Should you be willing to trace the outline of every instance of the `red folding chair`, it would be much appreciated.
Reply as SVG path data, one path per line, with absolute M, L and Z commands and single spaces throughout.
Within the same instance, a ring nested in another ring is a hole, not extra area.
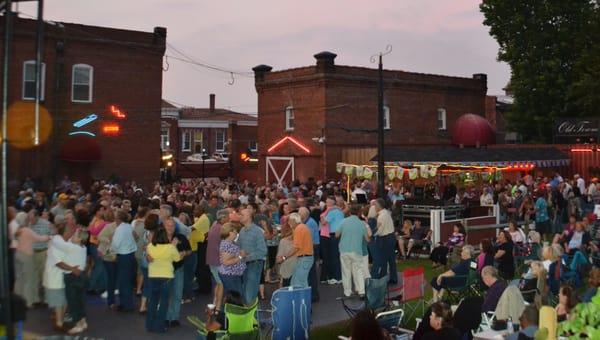
M 416 314 L 420 307 L 421 311 L 420 318 L 424 313 L 425 309 L 424 292 L 425 285 L 424 276 L 424 267 L 420 267 L 416 268 L 411 268 L 405 269 L 402 273 L 402 280 L 401 285 L 388 291 L 388 301 L 398 301 L 407 316 L 404 320 L 409 320 L 413 317 L 417 317 Z

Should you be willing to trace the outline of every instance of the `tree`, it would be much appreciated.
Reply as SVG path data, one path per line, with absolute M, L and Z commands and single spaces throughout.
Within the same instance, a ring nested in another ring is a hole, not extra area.
M 600 19 L 599 0 L 484 0 L 479 7 L 485 17 L 484 24 L 490 27 L 490 33 L 497 41 L 500 47 L 497 59 L 508 63 L 511 68 L 511 85 L 516 102 L 507 116 L 509 127 L 522 135 L 525 141 L 536 142 L 551 142 L 554 119 L 562 117 L 600 116 L 598 90 L 600 86 Z

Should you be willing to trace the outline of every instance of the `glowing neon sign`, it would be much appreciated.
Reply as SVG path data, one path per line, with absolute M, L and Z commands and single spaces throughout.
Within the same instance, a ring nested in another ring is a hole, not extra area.
M 93 137 L 97 136 L 94 133 L 86 131 L 74 131 L 69 133 L 69 136 L 78 135 L 87 135 Z
M 266 151 L 271 152 L 287 141 L 290 141 L 307 153 L 310 153 L 310 150 L 305 146 L 292 137 L 288 136 L 286 136 L 278 141 Z
M 102 132 L 107 135 L 115 135 L 119 134 L 120 130 L 120 126 L 118 124 L 114 123 L 108 123 L 102 126 Z
M 120 119 L 123 119 L 127 117 L 126 113 L 121 111 L 117 106 L 113 105 L 111 105 L 110 108 L 111 114 Z
M 95 114 L 90 114 L 90 115 L 73 123 L 73 126 L 77 128 L 80 128 L 98 119 L 98 116 Z

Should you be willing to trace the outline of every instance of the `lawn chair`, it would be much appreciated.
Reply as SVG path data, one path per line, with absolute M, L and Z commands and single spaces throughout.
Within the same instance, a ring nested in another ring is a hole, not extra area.
M 258 321 L 256 317 L 257 313 L 258 299 L 256 299 L 252 305 L 247 307 L 230 304 L 225 304 L 224 308 L 225 316 L 225 330 L 219 330 L 214 332 L 216 339 L 226 339 L 233 340 L 237 339 L 252 340 L 260 340 L 261 338 L 260 329 L 258 325 Z M 197 339 L 206 339 L 210 333 L 207 329 L 205 323 L 195 316 L 189 316 L 188 321 L 197 327 L 199 335 Z
M 416 314 L 420 307 L 421 312 L 420 315 L 423 315 L 425 310 L 424 293 L 425 282 L 424 279 L 424 267 L 419 267 L 417 268 L 411 268 L 405 269 L 402 273 L 402 283 L 400 287 L 392 289 L 388 292 L 388 301 L 395 301 L 399 302 L 401 307 L 406 315 L 410 316 L 404 320 L 408 320 L 418 315 Z M 396 296 L 391 297 L 392 294 L 397 292 L 400 293 Z
M 465 285 L 458 287 L 452 287 L 447 289 L 448 294 L 448 298 L 451 304 L 457 304 L 463 299 L 470 296 L 478 296 L 480 295 L 479 291 L 477 287 L 478 283 L 478 275 L 476 269 L 469 269 L 468 275 L 464 275 L 454 276 L 454 278 L 463 278 L 465 281 Z
M 308 340 L 310 328 L 312 307 L 311 306 L 311 288 L 285 287 L 277 290 L 273 293 L 271 300 L 272 311 L 271 312 L 272 325 L 273 329 L 271 336 L 273 340 L 287 339 Z M 263 325 L 263 317 L 261 316 L 261 325 Z M 259 314 L 266 311 L 259 310 Z
M 495 320 L 507 321 L 510 317 L 513 321 L 519 319 L 525 307 L 525 302 L 523 299 L 522 295 L 517 286 L 509 285 L 504 291 L 501 296 L 494 312 L 486 312 L 482 313 L 482 321 L 480 328 L 482 331 L 491 330 Z

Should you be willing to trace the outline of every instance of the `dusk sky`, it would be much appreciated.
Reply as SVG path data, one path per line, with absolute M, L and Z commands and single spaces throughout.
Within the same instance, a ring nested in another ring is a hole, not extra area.
M 46 0 L 45 19 L 152 32 L 155 26 L 167 27 L 167 42 L 194 60 L 240 72 L 250 72 L 253 66 L 265 63 L 277 70 L 314 64 L 313 54 L 326 50 L 338 54 L 336 64 L 372 67 L 370 56 L 384 49 L 389 44 L 393 45 L 393 52 L 384 59 L 384 68 L 418 72 L 470 77 L 474 73 L 488 73 L 488 94 L 501 94 L 510 76 L 509 66 L 496 60 L 498 46 L 482 23 L 483 17 L 478 8 L 479 0 L 379 0 L 369 1 L 347 0 L 305 0 L 301 1 L 271 0 L 204 1 L 200 0 Z M 252 77 L 236 76 L 234 85 L 228 86 L 229 74 L 209 70 L 168 58 L 169 69 L 163 75 L 163 98 L 188 106 L 207 107 L 209 93 L 215 93 L 217 106 L 247 113 L 256 113 L 256 95 Z M 20 11 L 35 16 L 35 4 L 20 4 Z M 181 57 L 176 51 L 168 47 L 166 55 Z

